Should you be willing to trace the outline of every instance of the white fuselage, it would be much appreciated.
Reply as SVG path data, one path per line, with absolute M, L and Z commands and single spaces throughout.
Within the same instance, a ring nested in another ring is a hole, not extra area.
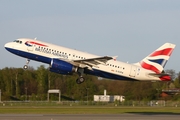
M 83 59 L 87 59 L 101 57 L 99 56 L 76 50 L 63 47 L 40 41 L 31 39 L 27 39 L 23 38 L 25 39 L 18 39 L 19 41 L 7 43 L 5 46 L 6 49 L 14 54 L 30 59 L 41 62 L 49 64 L 51 64 L 51 59 L 57 58 L 62 60 L 71 61 Z M 137 80 L 148 81 L 146 80 L 153 81 L 160 81 L 159 77 L 150 76 L 149 73 L 154 73 L 153 71 L 144 69 L 140 66 L 134 64 L 130 64 L 118 61 L 112 59 L 112 60 L 107 61 L 106 64 L 100 64 L 96 66 L 93 66 L 91 71 L 87 71 L 87 74 L 92 74 L 98 76 L 107 78 L 111 79 L 124 80 Z M 27 43 L 27 45 L 25 44 L 27 41 L 31 41 L 31 43 Z M 33 44 L 33 42 L 39 43 L 41 44 Z

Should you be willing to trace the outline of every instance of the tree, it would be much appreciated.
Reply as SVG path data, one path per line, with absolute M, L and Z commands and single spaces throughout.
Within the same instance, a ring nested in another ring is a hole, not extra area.
M 177 77 L 174 81 L 174 84 L 176 88 L 180 88 L 180 71 L 177 75 Z
M 165 72 L 169 74 L 170 74 L 172 80 L 174 80 L 176 78 L 176 74 L 175 70 L 171 69 L 165 70 Z
M 46 68 L 42 65 L 39 67 L 38 68 L 36 72 L 37 76 L 36 79 L 37 77 L 38 86 L 37 84 L 38 88 L 38 94 L 37 92 L 38 96 L 39 94 L 40 100 L 46 99 L 44 98 L 46 93 L 47 93 L 48 89 L 48 73 L 47 69 L 44 69 Z
M 77 74 L 71 75 L 63 75 L 51 72 L 43 66 L 39 66 L 36 70 L 31 67 L 27 70 L 25 70 L 21 68 L 5 68 L 0 70 L 0 88 L 2 92 L 2 99 L 5 100 L 10 100 L 10 96 L 15 96 L 20 99 L 23 100 L 46 100 L 47 93 L 48 89 L 57 89 L 61 90 L 61 94 L 66 98 L 65 101 L 68 98 L 72 100 L 87 100 L 87 93 L 88 95 L 88 100 L 93 100 L 93 95 L 97 94 L 98 95 L 103 94 L 103 92 L 106 88 L 108 96 L 109 95 L 124 95 L 126 98 L 126 100 L 147 100 L 158 99 L 160 94 L 162 90 L 163 89 L 167 88 L 168 82 L 138 82 L 134 81 L 134 82 L 130 81 L 110 80 L 104 79 L 100 80 L 95 76 L 88 75 L 84 75 L 84 76 L 86 80 L 83 84 L 78 85 L 75 80 L 76 80 L 78 76 Z M 170 85 L 172 87 L 175 85 L 176 88 L 180 88 L 180 73 L 179 71 L 178 75 Z M 173 70 L 168 70 L 170 71 L 173 76 L 175 76 L 175 71 Z M 174 99 L 180 98 L 176 95 Z M 27 97 L 32 97 L 30 98 Z

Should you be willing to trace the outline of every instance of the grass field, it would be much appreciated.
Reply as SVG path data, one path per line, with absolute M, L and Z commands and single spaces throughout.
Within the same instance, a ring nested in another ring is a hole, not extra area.
M 133 106 L 131 105 L 127 106 L 123 106 L 117 105 L 116 107 L 114 103 L 108 103 L 94 104 L 86 103 L 66 102 L 68 103 L 56 102 L 1 102 L 0 105 L 0 114 L 119 114 L 126 113 L 145 114 L 180 114 L 180 106 L 175 106 L 173 105 L 172 107 L 156 106 L 147 106 L 147 104 L 143 104 L 143 106 Z
M 45 107 L 28 106 L 30 107 L 24 106 L 26 107 L 20 106 L 21 107 L 15 106 L 16 107 L 11 106 L 13 107 L 0 107 L 0 114 L 117 114 L 128 113 L 145 114 L 180 114 L 180 108 L 176 107 L 101 107 L 82 106 L 81 107 L 77 106 L 70 107 L 57 107 L 53 106 Z

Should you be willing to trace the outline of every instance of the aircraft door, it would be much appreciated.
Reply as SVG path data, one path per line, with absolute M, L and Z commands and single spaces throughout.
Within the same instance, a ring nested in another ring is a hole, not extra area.
M 131 66 L 130 75 L 131 77 L 135 77 L 136 75 L 137 67 L 133 65 Z
M 29 51 L 33 51 L 34 45 L 30 45 L 32 46 L 27 46 L 27 50 Z

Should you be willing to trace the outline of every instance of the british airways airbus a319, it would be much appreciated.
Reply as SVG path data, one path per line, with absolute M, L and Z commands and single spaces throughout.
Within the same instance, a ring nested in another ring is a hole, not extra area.
M 127 80 L 132 81 L 136 80 L 143 81 L 170 81 L 171 79 L 170 75 L 164 72 L 164 68 L 174 49 L 175 45 L 171 43 L 166 43 L 146 57 L 139 62 L 132 64 L 124 63 L 126 62 L 116 61 L 116 57 L 106 56 L 99 56 L 83 52 L 52 44 L 44 42 L 34 39 L 20 38 L 22 39 L 17 39 L 12 42 L 5 44 L 5 48 L 10 52 L 16 55 L 23 57 L 27 59 L 26 65 L 24 65 L 24 69 L 27 69 L 29 64 L 30 60 L 33 60 L 45 63 L 50 65 L 50 71 L 53 72 L 66 75 L 76 73 L 80 76 L 76 80 L 77 85 L 83 83 L 85 80 L 83 76 L 85 74 L 89 74 L 105 78 L 116 80 Z

